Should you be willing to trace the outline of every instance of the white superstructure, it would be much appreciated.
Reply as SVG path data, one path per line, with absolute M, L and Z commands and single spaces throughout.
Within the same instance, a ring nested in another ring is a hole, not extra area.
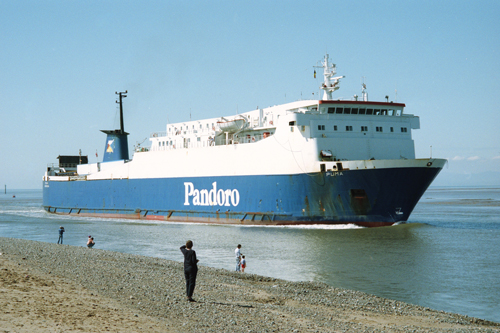
M 323 100 L 305 100 L 254 110 L 236 115 L 167 124 L 165 132 L 153 132 L 150 136 L 150 147 L 137 149 L 132 160 L 79 166 L 78 175 L 86 175 L 88 179 L 163 177 L 179 177 L 195 174 L 199 176 L 222 175 L 289 174 L 320 171 L 320 164 L 334 165 L 339 161 L 361 161 L 398 160 L 415 159 L 414 146 L 410 130 L 419 128 L 419 117 L 404 113 L 404 104 L 388 102 L 350 101 L 332 100 L 332 92 L 338 89 L 341 76 L 333 77 L 336 72 L 335 65 L 328 63 L 328 54 L 323 62 L 325 80 L 321 87 L 325 92 Z

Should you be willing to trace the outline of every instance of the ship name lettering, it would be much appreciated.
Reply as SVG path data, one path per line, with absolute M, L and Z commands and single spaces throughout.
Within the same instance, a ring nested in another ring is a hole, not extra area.
M 332 172 L 328 175 L 333 176 L 343 176 L 343 173 L 338 171 L 336 172 Z
M 217 182 L 212 182 L 212 189 L 200 189 L 202 190 L 195 189 L 193 182 L 184 182 L 185 192 L 185 200 L 184 205 L 205 206 L 238 206 L 240 199 L 240 195 L 238 189 L 227 189 L 225 190 L 221 189 L 217 189 Z M 189 201 L 192 197 L 192 202 Z

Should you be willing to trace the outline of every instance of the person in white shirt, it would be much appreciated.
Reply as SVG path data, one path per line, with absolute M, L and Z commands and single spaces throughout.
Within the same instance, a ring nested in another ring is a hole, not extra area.
M 241 244 L 238 244 L 237 248 L 235 249 L 236 267 L 236 271 L 239 272 L 240 272 L 241 267 L 240 265 L 241 253 L 240 248 L 241 250 Z

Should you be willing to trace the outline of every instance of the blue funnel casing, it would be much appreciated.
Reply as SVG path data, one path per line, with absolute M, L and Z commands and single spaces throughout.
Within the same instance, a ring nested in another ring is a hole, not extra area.
M 123 160 L 129 160 L 128 141 L 128 133 L 124 131 L 123 115 L 122 98 L 126 96 L 127 91 L 124 92 L 115 93 L 119 95 L 119 101 L 116 102 L 120 104 L 120 129 L 114 130 L 100 130 L 107 135 L 107 137 L 103 157 L 103 162 L 107 162 Z
M 108 162 L 122 160 L 129 160 L 128 143 L 128 139 L 127 137 L 128 133 L 122 133 L 118 130 L 103 130 L 101 131 L 107 134 L 106 142 L 103 157 L 103 162 Z

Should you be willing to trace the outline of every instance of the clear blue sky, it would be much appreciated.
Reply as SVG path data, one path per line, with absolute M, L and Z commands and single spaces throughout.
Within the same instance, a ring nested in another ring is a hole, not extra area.
M 449 163 L 436 181 L 435 185 L 500 185 L 500 107 L 499 101 L 500 1 L 130 1 L 0 1 L 0 137 L 2 141 L 0 163 L 0 185 L 10 188 L 41 188 L 43 173 L 48 163 L 55 163 L 58 155 L 78 154 L 79 149 L 94 163 L 96 150 L 101 160 L 106 136 L 98 130 L 118 128 L 115 91 L 129 90 L 125 103 L 125 128 L 130 134 L 129 145 L 143 141 L 152 131 L 164 131 L 166 123 L 201 118 L 222 116 L 310 97 L 317 91 L 320 81 L 313 78 L 313 68 L 327 51 L 337 66 L 338 74 L 346 76 L 335 96 L 348 98 L 361 92 L 360 80 L 365 77 L 370 100 L 384 100 L 385 95 L 407 105 L 406 112 L 420 115 L 421 129 L 413 132 L 418 157 L 428 157 L 432 145 L 432 156 L 450 159 Z

